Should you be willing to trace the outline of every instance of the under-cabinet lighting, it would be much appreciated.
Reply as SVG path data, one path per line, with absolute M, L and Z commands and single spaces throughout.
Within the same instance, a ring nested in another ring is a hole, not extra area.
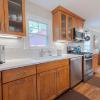
M 57 40 L 56 43 L 67 43 L 67 41 L 65 40 Z
M 17 36 L 9 35 L 0 35 L 0 38 L 6 38 L 13 39 L 17 39 L 18 37 Z

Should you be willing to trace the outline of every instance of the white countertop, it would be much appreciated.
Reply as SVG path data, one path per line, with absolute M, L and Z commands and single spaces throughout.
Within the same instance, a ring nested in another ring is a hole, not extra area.
M 32 65 L 43 63 L 44 63 L 57 60 L 68 59 L 76 57 L 79 57 L 83 55 L 66 54 L 65 54 L 61 56 L 56 56 L 46 57 L 36 58 L 38 59 L 27 58 L 23 59 L 25 58 L 20 59 L 22 58 L 18 59 L 8 60 L 7 59 L 5 63 L 0 65 L 0 71 L 11 69 L 16 68 L 27 66 Z
M 93 50 L 93 54 L 99 54 L 99 50 L 98 49 L 94 49 L 96 50 Z

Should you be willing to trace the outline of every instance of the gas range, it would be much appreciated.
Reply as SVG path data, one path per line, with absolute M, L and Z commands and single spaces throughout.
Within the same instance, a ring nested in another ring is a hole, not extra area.
M 84 59 L 88 59 L 92 58 L 93 53 L 89 52 L 78 52 L 80 53 L 74 52 L 70 52 L 70 54 L 72 54 L 83 55 Z

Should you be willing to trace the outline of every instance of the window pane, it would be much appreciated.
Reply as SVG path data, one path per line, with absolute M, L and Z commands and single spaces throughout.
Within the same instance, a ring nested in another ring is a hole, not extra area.
M 47 30 L 47 25 L 45 24 L 41 24 L 40 22 L 39 26 L 39 30 Z
M 39 26 L 38 23 L 33 21 L 29 21 L 29 32 L 32 33 L 38 33 L 38 32 L 39 28 L 38 30 Z
M 45 36 L 38 35 L 34 35 L 30 37 L 30 46 L 46 46 L 47 42 L 47 40 Z
M 39 33 L 45 35 L 46 35 L 47 27 L 47 25 L 45 24 L 41 24 L 40 22 L 39 27 Z
M 48 25 L 40 22 L 30 21 L 29 22 L 29 34 L 30 46 L 46 46 L 47 44 L 47 31 Z

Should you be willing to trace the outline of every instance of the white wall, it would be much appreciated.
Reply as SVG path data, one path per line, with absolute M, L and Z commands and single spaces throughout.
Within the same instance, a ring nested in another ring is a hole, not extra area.
M 92 38 L 95 34 L 95 38 L 96 38 L 94 42 L 95 42 L 95 46 L 97 47 L 94 48 L 99 49 L 100 49 L 100 32 L 95 30 L 91 30 L 91 36 Z
M 44 8 L 32 3 L 33 2 L 28 2 L 30 1 L 26 0 L 26 5 L 27 3 L 26 8 L 26 14 L 27 18 L 26 16 L 27 20 L 27 27 L 28 25 L 28 21 L 31 20 L 39 21 L 45 23 L 49 24 L 48 25 L 48 30 L 49 42 L 49 46 L 52 45 L 52 16 L 51 11 L 48 10 Z M 27 35 L 28 33 L 28 26 L 27 28 Z

